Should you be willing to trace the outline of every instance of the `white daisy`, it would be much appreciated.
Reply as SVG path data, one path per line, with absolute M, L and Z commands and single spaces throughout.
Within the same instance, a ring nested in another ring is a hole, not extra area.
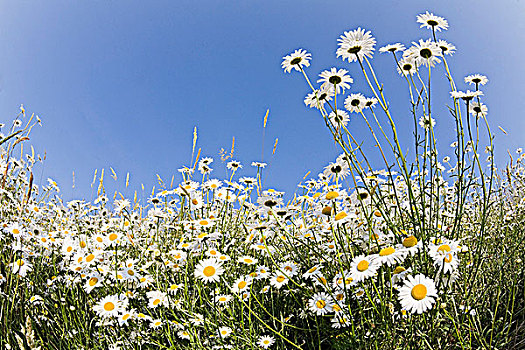
M 208 258 L 210 259 L 205 259 L 201 261 L 197 264 L 195 268 L 194 275 L 198 278 L 202 280 L 206 283 L 215 282 L 219 281 L 220 277 L 224 272 L 224 268 L 222 266 L 222 262 L 215 258 Z
M 313 297 L 309 299 L 308 304 L 309 308 L 311 312 L 317 315 L 324 315 L 333 311 L 332 306 L 333 308 L 333 302 L 327 293 L 322 292 L 320 293 L 316 293 Z
M 424 27 L 428 29 L 439 31 L 448 29 L 448 21 L 442 17 L 440 17 L 426 11 L 427 12 L 423 14 L 419 14 L 417 17 L 417 23 L 421 23 L 420 28 Z
M 356 282 L 364 281 L 366 279 L 374 276 L 379 266 L 375 261 L 372 256 L 359 255 L 352 260 L 350 268 L 351 278 Z
M 307 50 L 301 49 L 297 49 L 292 53 L 288 55 L 283 57 L 283 60 L 281 64 L 282 67 L 286 73 L 290 73 L 292 69 L 299 71 L 301 71 L 302 67 L 308 67 L 310 64 L 309 60 L 311 59 L 311 54 L 306 51 Z
M 348 71 L 344 69 L 331 68 L 330 70 L 325 70 L 319 74 L 320 78 L 316 81 L 321 84 L 322 82 L 321 89 L 330 89 L 335 87 L 336 94 L 344 93 L 345 89 L 349 89 L 350 85 L 349 84 L 353 83 L 353 79 L 348 75 Z
M 435 303 L 435 298 L 437 298 L 437 291 L 433 280 L 424 276 L 423 274 L 419 274 L 414 277 L 409 275 L 405 281 L 404 286 L 399 289 L 399 299 L 402 309 L 406 310 L 412 313 L 416 313 L 420 314 L 432 308 L 432 304 Z

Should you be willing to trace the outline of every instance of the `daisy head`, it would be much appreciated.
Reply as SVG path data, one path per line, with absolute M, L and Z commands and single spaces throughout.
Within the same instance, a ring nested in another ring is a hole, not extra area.
M 435 298 L 437 298 L 437 290 L 434 282 L 432 279 L 428 278 L 422 274 L 419 274 L 415 276 L 408 276 L 403 286 L 399 290 L 399 299 L 402 309 L 406 310 L 412 313 L 416 313 L 420 314 L 429 310 L 435 302 Z
M 284 57 L 281 65 L 285 73 L 290 73 L 292 69 L 299 71 L 301 71 L 303 66 L 307 68 L 310 64 L 311 54 L 306 51 L 307 50 L 301 49 L 297 49 L 292 53 Z
M 426 13 L 418 15 L 417 18 L 417 23 L 421 23 L 420 28 L 426 27 L 425 28 L 437 31 L 446 30 L 448 29 L 448 21 L 442 17 L 440 17 L 426 11 Z
M 327 88 L 329 89 L 334 88 L 336 93 L 344 93 L 344 90 L 350 88 L 349 84 L 353 83 L 353 79 L 348 75 L 348 71 L 344 69 L 331 68 L 330 70 L 326 70 L 320 73 L 320 78 L 317 82 L 322 84 L 320 89 Z
M 349 112 L 358 113 L 363 110 L 366 106 L 366 99 L 362 94 L 358 93 L 353 93 L 355 94 L 351 94 L 346 98 L 344 103 L 345 107 Z
M 394 43 L 396 44 L 389 44 L 382 47 L 379 50 L 380 53 L 392 52 L 392 53 L 396 52 L 403 51 L 405 50 L 405 46 L 403 44 L 399 43 Z
M 328 118 L 334 127 L 335 128 L 342 126 L 346 126 L 348 123 L 350 119 L 348 113 L 343 110 L 337 110 L 337 114 L 334 110 L 329 114 Z
M 224 268 L 222 266 L 222 262 L 215 258 L 208 258 L 210 259 L 205 259 L 200 262 L 196 265 L 194 275 L 206 283 L 216 282 L 219 281 L 220 277 L 224 272 Z
M 342 57 L 343 60 L 348 60 L 348 62 L 354 62 L 352 61 L 362 60 L 364 56 L 371 58 L 373 54 L 374 48 L 376 41 L 371 34 L 371 32 L 361 28 L 359 28 L 352 31 L 345 32 L 338 40 L 339 49 L 336 51 L 337 57 Z
M 472 75 L 466 76 L 464 79 L 465 83 L 476 85 L 476 87 L 480 85 L 484 85 L 487 84 L 488 80 L 489 79 L 485 76 L 480 74 L 474 74 Z

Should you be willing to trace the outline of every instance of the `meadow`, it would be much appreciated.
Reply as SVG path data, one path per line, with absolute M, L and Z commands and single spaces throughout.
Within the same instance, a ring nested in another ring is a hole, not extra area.
M 277 189 L 263 188 L 265 163 L 242 164 L 224 152 L 218 158 L 228 170 L 228 179 L 213 178 L 214 159 L 197 153 L 194 139 L 191 166 L 179 168 L 179 179 L 160 179 L 147 200 L 107 192 L 105 182 L 118 179 L 126 189 L 130 178 L 113 172 L 96 172 L 92 182 L 97 194 L 90 200 L 62 200 L 58 183 L 49 178 L 44 186 L 37 186 L 34 166 L 44 161 L 30 146 L 30 134 L 41 119 L 22 108 L 11 124 L 1 125 L 0 152 L 0 349 L 514 349 L 525 348 L 525 271 L 523 259 L 525 244 L 525 154 L 518 148 L 502 168 L 496 168 L 491 123 L 481 90 L 489 78 L 477 73 L 455 80 L 448 67 L 456 48 L 441 37 L 448 27 L 446 19 L 427 12 L 417 16 L 417 22 L 429 35 L 406 46 L 398 42 L 377 48 L 378 54 L 392 56 L 392 68 L 400 74 L 399 86 L 408 90 L 410 101 L 391 101 L 372 65 L 377 43 L 370 31 L 359 28 L 341 34 L 336 53 L 344 65 L 358 65 L 362 74 L 352 78 L 345 68 L 328 68 L 315 79 L 309 70 L 311 54 L 300 48 L 283 57 L 282 66 L 287 79 L 303 79 L 312 89 L 303 101 L 307 108 L 315 108 L 341 154 L 315 177 L 301 179 L 293 199 Z M 447 117 L 455 123 L 455 140 L 450 146 L 453 156 L 441 156 L 434 127 L 440 121 L 434 114 L 432 83 L 436 79 L 446 79 L 451 90 Z M 364 120 L 384 164 L 382 169 L 374 169 L 350 123 L 354 117 Z M 391 111 L 390 104 L 404 104 L 408 109 L 414 139 L 409 142 L 398 137 L 400 118 Z M 367 83 L 367 95 L 348 91 L 355 78 Z M 432 73 L 439 67 L 446 75 Z

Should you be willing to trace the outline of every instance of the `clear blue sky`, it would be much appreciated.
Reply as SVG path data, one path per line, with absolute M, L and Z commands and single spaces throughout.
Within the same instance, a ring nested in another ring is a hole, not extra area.
M 156 173 L 168 181 L 180 166 L 190 164 L 193 127 L 197 125 L 202 155 L 215 157 L 213 177 L 223 178 L 226 171 L 217 154 L 221 147 L 229 149 L 233 135 L 236 139 L 235 158 L 243 163 L 242 175 L 253 176 L 254 170 L 249 163 L 261 160 L 262 138 L 262 119 L 267 108 L 271 110 L 266 131 L 264 161 L 269 163 L 266 185 L 291 192 L 309 169 L 315 175 L 339 153 L 317 113 L 304 107 L 303 100 L 309 89 L 299 74 L 283 74 L 280 65 L 282 57 L 297 48 L 306 48 L 314 56 L 308 73 L 315 79 L 320 71 L 334 66 L 348 69 L 356 82 L 350 90 L 370 95 L 355 64 L 349 64 L 335 58 L 336 40 L 343 31 L 362 27 L 372 31 L 379 46 L 399 41 L 408 46 L 414 40 L 430 37 L 415 21 L 416 15 L 427 10 L 447 19 L 451 28 L 438 36 L 455 44 L 458 50 L 450 61 L 461 90 L 463 76 L 478 72 L 489 76 L 490 84 L 483 88 L 496 140 L 499 163 L 504 164 L 506 151 L 525 145 L 525 91 L 522 86 L 525 76 L 525 2 L 517 0 L 485 1 L 270 1 L 47 1 L 0 1 L 0 122 L 8 122 L 17 114 L 20 103 L 43 119 L 43 127 L 33 130 L 32 143 L 39 153 L 48 152 L 43 178 L 52 177 L 59 183 L 65 198 L 93 198 L 90 186 L 94 169 L 105 168 L 109 184 L 109 165 L 119 174 L 119 188 L 123 188 L 126 171 L 131 173 L 131 188 L 138 189 L 142 183 L 148 188 L 156 184 Z M 403 80 L 394 72 L 391 57 L 375 53 L 374 64 L 384 81 L 407 147 L 412 145 L 408 128 L 402 128 L 410 119 Z M 441 108 L 443 121 L 436 117 L 443 146 L 453 141 L 445 106 L 449 93 L 444 90 L 436 100 L 436 109 Z M 362 122 L 355 117 L 349 127 L 370 144 Z M 273 142 L 278 136 L 279 142 L 275 158 L 271 157 Z M 76 188 L 72 189 L 71 171 L 76 173 Z M 499 124 L 510 133 L 506 136 L 498 130 Z

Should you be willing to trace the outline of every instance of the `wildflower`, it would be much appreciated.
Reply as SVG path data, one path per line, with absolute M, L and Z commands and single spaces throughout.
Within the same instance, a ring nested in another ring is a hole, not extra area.
M 350 268 L 351 274 L 352 279 L 358 282 L 362 281 L 375 275 L 377 270 L 379 267 L 375 260 L 370 256 L 359 255 L 352 260 Z
M 224 295 L 223 294 L 215 296 L 215 302 L 216 302 L 220 304 L 225 304 L 229 302 L 232 298 L 232 296 L 230 295 Z
M 412 42 L 413 46 L 404 52 L 403 57 L 404 58 L 412 57 L 415 61 L 417 65 L 423 65 L 433 67 L 436 63 L 440 63 L 442 61 L 437 57 L 442 56 L 442 52 L 440 47 L 429 39 L 425 41 L 420 39 L 418 43 Z
M 458 99 L 460 98 L 464 100 L 465 101 L 469 101 L 473 99 L 474 97 L 478 97 L 483 95 L 483 92 L 479 90 L 473 92 L 469 90 L 468 90 L 464 92 L 460 91 L 454 91 L 450 92 L 450 94 L 453 98 Z
M 150 326 L 148 326 L 152 329 L 156 329 L 159 328 L 163 325 L 163 321 L 160 319 L 150 320 Z
M 428 29 L 439 31 L 448 29 L 448 21 L 442 17 L 440 17 L 426 11 L 426 13 L 425 14 L 421 14 L 417 16 L 417 23 L 421 23 L 420 28 L 424 27 Z
M 337 114 L 334 110 L 328 115 L 328 119 L 329 119 L 334 128 L 339 128 L 341 124 L 342 126 L 346 126 L 350 119 L 348 113 L 343 110 L 337 110 Z
M 331 299 L 328 294 L 323 292 L 319 293 L 315 293 L 313 297 L 309 299 L 308 304 L 311 312 L 317 315 L 323 315 L 332 312 L 333 303 Z
M 371 58 L 372 58 L 376 40 L 372 36 L 370 31 L 365 32 L 365 29 L 359 28 L 355 30 L 346 32 L 338 39 L 339 47 L 336 52 L 338 58 L 341 56 L 343 60 L 348 60 L 348 62 L 353 62 L 358 60 L 362 60 L 365 56 Z
M 394 43 L 396 44 L 389 44 L 382 47 L 379 50 L 380 53 L 392 52 L 392 53 L 405 50 L 405 46 L 403 44 L 399 43 Z
M 223 326 L 219 328 L 219 333 L 220 337 L 224 339 L 225 338 L 229 337 L 232 332 L 232 330 L 231 328 L 226 326 Z
M 233 285 L 232 290 L 235 293 L 241 293 L 245 292 L 249 290 L 252 282 L 252 278 L 248 276 L 244 277 L 241 277 L 236 280 Z
M 489 79 L 485 76 L 480 74 L 475 74 L 467 76 L 464 79 L 465 83 L 472 84 L 476 85 L 476 86 L 480 85 L 484 85 L 487 84 L 488 80 Z
M 397 70 L 400 75 L 406 75 L 404 76 L 413 75 L 417 72 L 417 64 L 415 60 L 411 57 L 406 57 L 398 62 L 398 65 Z
M 158 291 L 150 291 L 146 293 L 146 294 L 149 299 L 148 307 L 151 308 L 155 308 L 161 305 L 168 306 L 169 306 L 168 299 L 166 293 L 165 293 Z
M 414 277 L 409 275 L 405 281 L 404 286 L 399 289 L 399 299 L 402 308 L 412 313 L 416 313 L 420 314 L 432 308 L 432 304 L 434 304 L 437 297 L 437 291 L 433 280 L 424 276 L 423 274 L 419 274 Z
M 320 89 L 314 91 L 310 93 L 305 97 L 304 102 L 307 107 L 320 109 L 326 102 L 331 101 L 334 94 L 333 88 L 326 88 Z
M 269 336 L 260 336 L 258 340 L 257 345 L 265 349 L 268 349 L 275 341 L 275 339 L 273 337 Z
M 439 41 L 438 39 L 437 45 L 441 50 L 443 55 L 451 55 L 455 53 L 456 47 L 452 44 L 440 39 Z
M 12 268 L 12 272 L 13 274 L 17 274 L 21 277 L 25 277 L 27 273 L 28 272 L 32 270 L 32 264 L 21 258 L 22 259 L 17 259 L 16 261 L 11 264 L 10 264 Z
M 117 317 L 121 310 L 121 302 L 116 295 L 109 295 L 100 300 L 93 308 L 93 309 L 101 318 Z
M 231 161 L 227 163 L 227 167 L 229 170 L 236 171 L 240 168 L 242 168 L 242 166 L 240 162 L 235 160 L 231 160 Z
M 288 55 L 283 57 L 283 60 L 281 64 L 282 67 L 286 73 L 290 73 L 293 68 L 298 71 L 302 71 L 301 70 L 303 66 L 308 67 L 310 64 L 309 60 L 311 59 L 311 54 L 306 51 L 307 50 L 301 49 L 297 49 L 292 53 Z
M 287 277 L 282 273 L 277 271 L 277 272 L 274 273 L 270 279 L 270 284 L 276 288 L 279 289 L 283 286 L 287 284 L 289 282 L 289 278 Z
M 477 117 L 481 116 L 479 115 L 486 116 L 488 111 L 488 107 L 484 104 L 480 102 L 475 101 L 470 104 L 469 105 L 469 110 L 470 114 L 476 117 Z
M 419 124 L 422 128 L 426 129 L 430 129 L 430 128 L 435 126 L 435 120 L 429 116 L 427 115 L 425 115 L 419 118 Z
M 383 265 L 391 266 L 402 261 L 405 257 L 405 253 L 401 250 L 397 250 L 394 246 L 383 247 L 379 252 L 378 255 L 375 259 L 376 260 L 378 264 Z
M 219 281 L 219 277 L 224 273 L 224 269 L 222 266 L 222 262 L 215 258 L 211 258 L 200 261 L 196 266 L 194 273 L 196 277 L 201 279 L 206 283 L 215 282 Z
M 265 168 L 267 164 L 268 163 L 260 162 L 255 162 L 255 161 L 251 163 L 251 167 L 252 166 L 259 168 Z
M 345 100 L 344 104 L 346 109 L 350 112 L 357 113 L 361 111 L 361 110 L 365 108 L 366 99 L 362 94 L 358 93 L 353 93 L 355 94 L 350 94 Z
M 348 71 L 344 69 L 331 68 L 330 70 L 326 70 L 320 73 L 320 78 L 317 82 L 322 84 L 320 89 L 327 88 L 334 88 L 337 94 L 341 92 L 344 93 L 344 90 L 350 88 L 349 84 L 353 83 L 353 79 L 348 75 L 347 76 Z

